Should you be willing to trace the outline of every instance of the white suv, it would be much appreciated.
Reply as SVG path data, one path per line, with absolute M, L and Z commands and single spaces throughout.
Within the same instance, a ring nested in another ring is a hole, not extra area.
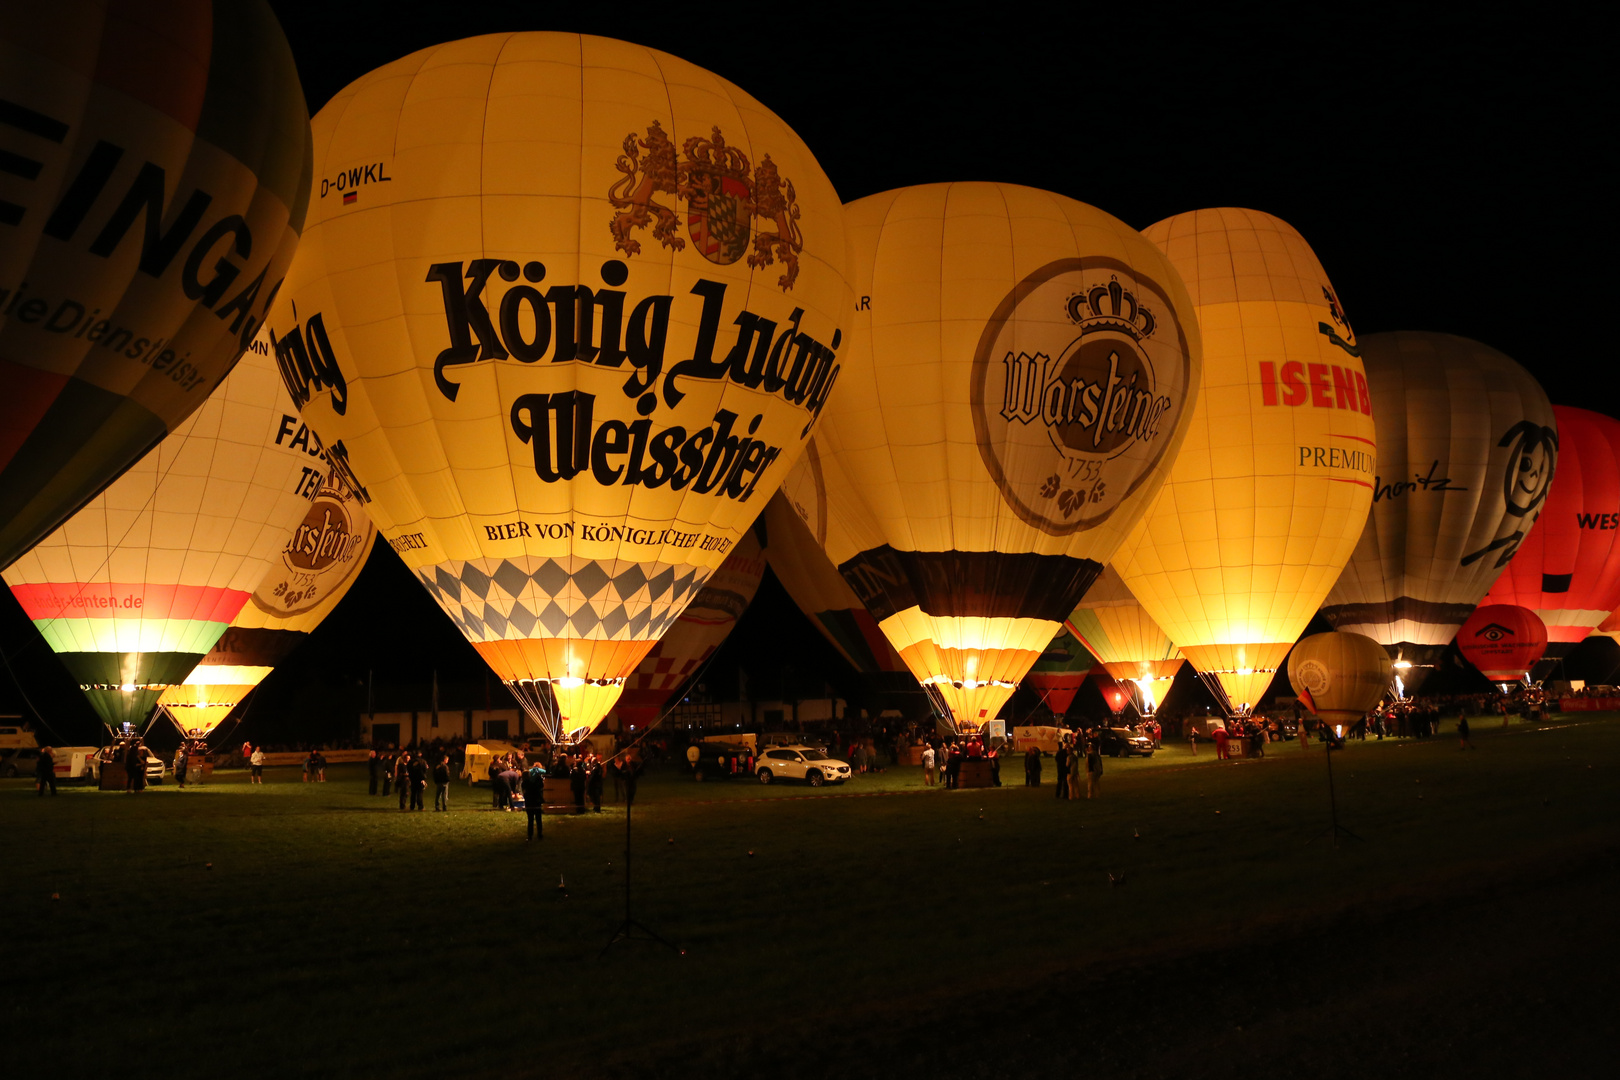
M 806 780 L 811 786 L 819 787 L 826 783 L 841 783 L 849 779 L 851 771 L 847 762 L 829 757 L 817 748 L 801 745 L 771 747 L 762 752 L 756 761 L 756 774 L 761 784 L 769 784 L 778 779 Z

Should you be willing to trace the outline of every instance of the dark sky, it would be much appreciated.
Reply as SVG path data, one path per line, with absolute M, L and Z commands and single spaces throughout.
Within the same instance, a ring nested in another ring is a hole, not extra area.
M 1138 228 L 1191 208 L 1228 205 L 1265 209 L 1296 225 L 1320 256 L 1358 334 L 1408 328 L 1464 334 L 1505 351 L 1538 376 L 1554 401 L 1620 414 L 1609 314 L 1615 289 L 1607 258 L 1613 248 L 1612 71 L 1595 17 L 1553 4 L 1445 11 L 1410 6 L 1360 17 L 1340 5 L 1205 5 L 1192 15 L 1155 5 L 863 5 L 834 16 L 808 4 L 445 3 L 272 2 L 291 41 L 312 113 L 353 78 L 421 47 L 476 34 L 517 30 L 568 30 L 619 37 L 674 53 L 736 82 L 782 116 L 806 140 L 846 201 L 905 184 L 964 179 L 999 180 L 1046 188 L 1099 206 Z M 478 681 L 477 657 L 385 549 L 348 603 L 315 638 L 275 679 L 310 695 L 377 670 L 402 683 L 437 665 Z M 4 646 L 28 691 L 77 724 L 88 714 L 7 593 L 0 605 Z M 831 662 L 773 584 L 766 585 L 744 650 L 763 665 L 790 653 L 811 669 Z M 17 712 L 17 687 L 5 678 L 0 708 Z

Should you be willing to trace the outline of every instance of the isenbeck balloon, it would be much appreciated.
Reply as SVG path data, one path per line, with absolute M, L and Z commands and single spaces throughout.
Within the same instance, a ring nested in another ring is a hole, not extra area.
M 158 698 L 158 705 L 185 737 L 205 738 L 332 612 L 358 578 L 374 547 L 375 530 L 357 496 L 329 472 L 303 518 L 227 630 L 180 685 L 170 685 Z
M 1297 643 L 1288 657 L 1288 678 L 1295 693 L 1310 710 L 1323 720 L 1339 729 L 1338 734 L 1365 717 L 1390 689 L 1392 662 L 1382 645 L 1370 637 L 1352 632 L 1336 631 L 1307 636 Z
M 1036 692 L 1055 717 L 1061 718 L 1066 714 L 1075 696 L 1096 663 L 1095 658 L 1067 628 L 1060 630 L 1035 662 L 1023 682 Z
M 49 3 L 8 3 L 0 24 L 0 569 L 56 528 L 201 405 L 256 336 L 297 245 L 305 214 L 312 168 L 308 114 L 288 43 L 264 0 L 55 0 Z
M 1476 609 L 1460 628 L 1456 640 L 1461 654 L 1492 682 L 1504 685 L 1529 680 L 1532 667 L 1546 654 L 1548 642 L 1547 627 L 1533 610 L 1513 605 L 1487 604 Z
M 110 728 L 143 728 L 162 692 L 181 683 L 236 618 L 315 500 L 328 470 L 321 441 L 299 419 L 281 384 L 265 340 L 261 338 L 198 410 L 110 486 L 4 572 L 5 583 Z
M 1201 377 L 1199 335 L 1180 278 L 1161 253 L 1138 233 L 1101 210 L 1050 192 L 1004 184 L 956 183 L 906 188 L 862 199 L 847 206 L 858 308 L 838 394 L 829 405 L 818 440 L 827 492 L 826 551 L 932 699 L 942 724 L 974 732 L 995 717 L 1157 490 L 1184 435 Z
M 1352 557 L 1324 603 L 1322 614 L 1338 629 L 1364 634 L 1387 647 L 1405 692 L 1412 691 L 1517 552 L 1545 505 L 1557 461 L 1559 440 L 1553 410 L 1542 388 L 1528 372 L 1502 353 L 1466 338 L 1434 333 L 1400 332 L 1370 335 L 1358 341 L 1372 399 L 1378 446 L 1372 510 Z
M 1564 658 L 1620 605 L 1620 441 L 1620 421 L 1592 411 L 1564 406 L 1553 406 L 1557 422 L 1559 457 L 1557 475 L 1546 497 L 1544 511 L 1524 539 L 1515 557 L 1485 595 L 1485 603 L 1517 605 L 1533 610 L 1546 626 L 1549 656 Z
M 870 613 L 829 560 L 823 546 L 826 527 L 826 498 L 817 445 L 813 437 L 806 452 L 790 470 L 781 490 L 768 502 L 765 514 L 768 535 L 767 562 L 789 596 L 820 633 L 858 671 L 867 676 L 907 672 L 907 668 Z
M 802 140 L 769 110 L 726 80 L 665 53 L 605 38 L 555 32 L 482 36 L 426 49 L 380 68 L 341 91 L 315 118 L 316 173 L 304 243 L 270 320 L 292 395 L 355 477 L 380 532 L 551 740 L 580 739 L 606 715 L 627 678 L 743 536 L 807 441 L 836 382 L 852 309 L 842 205 Z
M 1112 566 L 1107 566 L 1064 625 L 1098 660 L 1113 679 L 1130 684 L 1132 697 L 1143 716 L 1153 715 L 1184 661 L 1180 651 L 1131 593 Z
M 729 635 L 758 590 L 766 565 L 766 546 L 761 543 L 758 523 L 741 539 L 701 591 L 630 675 L 614 709 L 624 727 L 645 729 L 656 722 L 674 693 L 700 670 Z
M 1205 382 L 1186 441 L 1163 489 L 1113 561 L 1125 583 L 1233 715 L 1245 715 L 1257 703 L 1353 552 L 1371 506 L 1377 446 L 1370 391 L 1353 334 L 1326 274 L 1305 240 L 1287 223 L 1257 210 L 1211 209 L 1177 215 L 1145 230 L 1179 270 L 1193 299 L 1204 340 Z

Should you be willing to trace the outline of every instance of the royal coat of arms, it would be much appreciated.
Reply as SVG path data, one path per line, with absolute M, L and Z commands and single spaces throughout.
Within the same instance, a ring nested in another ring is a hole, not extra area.
M 718 126 L 710 137 L 690 136 L 679 153 L 658 121 L 651 122 L 642 137 L 629 132 L 614 167 L 623 174 L 609 189 L 608 200 L 617 212 L 609 224 L 617 249 L 631 256 L 641 253 L 641 243 L 632 233 L 651 226 L 653 236 L 663 247 L 680 252 L 687 242 L 676 234 L 680 220 L 676 207 L 657 201 L 660 194 L 685 202 L 687 231 L 695 250 L 710 262 L 727 266 L 747 254 L 747 265 L 758 270 L 780 261 L 784 270 L 777 282 L 784 291 L 794 286 L 804 242 L 798 224 L 800 213 L 792 181 L 783 178 L 767 152 L 753 168 L 743 150 L 727 144 Z

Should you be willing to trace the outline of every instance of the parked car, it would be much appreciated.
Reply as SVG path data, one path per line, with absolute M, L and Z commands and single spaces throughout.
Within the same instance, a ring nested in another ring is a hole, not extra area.
M 143 744 L 140 748 L 146 764 L 146 776 L 148 784 L 161 784 L 166 770 L 164 762 L 148 747 Z M 99 781 L 99 773 L 105 755 L 118 751 L 116 747 L 104 747 L 91 758 L 90 767 L 92 776 Z
M 846 762 L 828 756 L 818 749 L 800 744 L 766 749 L 756 762 L 756 776 L 762 784 L 769 784 L 777 780 L 803 780 L 816 787 L 829 783 L 841 783 L 849 779 L 851 770 Z
M 1126 728 L 1112 727 L 1104 729 L 1101 738 L 1100 752 L 1113 757 L 1127 757 L 1135 755 L 1150 757 L 1155 753 L 1151 739 Z

